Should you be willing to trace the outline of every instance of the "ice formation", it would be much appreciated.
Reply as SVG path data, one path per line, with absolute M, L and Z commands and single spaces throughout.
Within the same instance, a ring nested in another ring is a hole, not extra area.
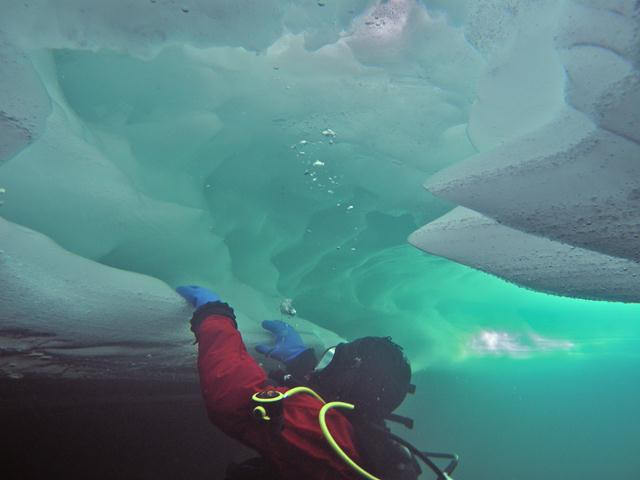
M 420 248 L 455 260 L 538 290 L 584 298 L 632 302 L 640 302 L 640 136 L 640 96 L 638 64 L 640 57 L 640 13 L 636 2 L 564 2 L 557 28 L 541 34 L 534 49 L 547 48 L 545 58 L 552 59 L 542 70 L 555 70 L 543 81 L 535 63 L 522 68 L 521 35 L 517 35 L 512 50 L 493 67 L 499 74 L 492 74 L 492 88 L 506 88 L 499 112 L 494 109 L 497 102 L 482 100 L 471 113 L 469 131 L 480 153 L 431 177 L 424 186 L 434 194 L 472 210 L 461 209 L 433 222 L 412 235 L 410 241 Z M 529 85 L 535 100 L 512 95 L 502 76 L 511 70 L 519 70 L 521 75 L 533 75 L 538 85 Z M 559 59 L 566 72 L 566 80 L 554 65 L 554 58 Z M 547 105 L 542 109 L 532 109 L 530 104 Z M 564 87 L 564 95 L 558 96 L 558 87 Z
M 3 353 L 0 369 L 6 374 L 43 373 L 73 377 L 164 378 L 193 377 L 195 353 L 188 321 L 193 309 L 167 284 L 155 278 L 106 266 L 70 253 L 39 233 L 0 219 L 0 241 L 4 249 L 0 256 L 0 299 L 3 314 L 0 337 Z M 297 317 L 293 322 L 306 344 L 320 352 L 327 346 L 339 343 L 341 337 Z M 248 350 L 254 352 L 255 345 L 274 341 L 255 318 L 250 318 L 236 307 L 237 322 Z M 261 357 L 268 366 L 274 364 Z
M 0 63 L 2 67 L 2 74 L 0 78 L 0 164 L 30 144 L 41 135 L 45 128 L 45 121 L 51 109 L 49 98 L 41 81 L 26 55 L 8 42 L 0 31 Z
M 505 277 L 518 284 L 537 290 L 579 298 L 606 298 L 613 301 L 637 302 L 640 289 L 640 263 L 631 260 L 607 255 L 527 233 L 510 227 L 472 210 L 459 207 L 411 234 L 410 241 L 415 245 L 428 247 L 430 252 L 473 267 Z
M 210 286 L 241 313 L 243 331 L 250 346 L 267 338 L 258 326 L 262 319 L 280 316 L 279 303 L 286 297 L 296 306 L 293 320 L 316 347 L 364 334 L 391 335 L 406 348 L 415 369 L 459 357 L 466 335 L 477 280 L 487 278 L 406 246 L 406 235 L 449 210 L 450 205 L 423 192 L 423 179 L 433 193 L 471 210 L 457 209 L 411 236 L 421 248 L 535 289 L 574 296 L 637 302 L 638 232 L 638 9 L 631 1 L 407 0 L 348 0 L 317 2 L 294 0 L 116 0 L 108 2 L 30 0 L 4 3 L 0 23 L 0 182 L 1 248 L 0 334 L 4 372 L 62 372 L 73 355 L 77 374 L 95 375 L 102 368 L 187 372 L 194 351 L 186 324 L 189 313 L 172 287 L 191 282 Z M 465 287 L 471 299 L 466 304 L 449 290 Z M 474 237 L 488 240 L 480 249 Z M 522 249 L 509 251 L 516 240 Z

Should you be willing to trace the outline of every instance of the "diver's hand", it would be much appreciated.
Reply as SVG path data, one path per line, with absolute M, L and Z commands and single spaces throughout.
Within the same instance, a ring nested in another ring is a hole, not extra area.
M 198 308 L 206 303 L 220 301 L 220 297 L 213 292 L 203 287 L 192 285 L 182 286 L 176 288 L 176 291 L 188 301 L 193 307 Z
M 308 349 L 304 344 L 300 335 L 291 325 L 279 320 L 266 320 L 262 322 L 262 327 L 275 335 L 276 341 L 274 345 L 263 344 L 256 346 L 256 350 L 260 353 L 274 358 L 285 363 L 289 362 Z

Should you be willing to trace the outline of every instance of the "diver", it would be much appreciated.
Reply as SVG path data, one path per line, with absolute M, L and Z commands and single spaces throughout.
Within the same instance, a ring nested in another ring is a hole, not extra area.
M 275 345 L 258 345 L 257 351 L 281 362 L 286 368 L 267 374 L 248 353 L 238 330 L 233 309 L 213 292 L 199 286 L 183 286 L 176 290 L 196 309 L 190 321 L 198 346 L 198 367 L 201 388 L 209 420 L 227 434 L 258 452 L 262 456 L 240 464 L 233 463 L 227 467 L 226 480 L 256 479 L 265 480 L 330 480 L 368 478 L 372 480 L 416 480 L 421 472 L 416 455 L 437 474 L 437 479 L 446 480 L 457 463 L 457 455 L 423 453 L 389 431 L 384 419 L 398 421 L 410 427 L 412 420 L 392 414 L 414 387 L 410 383 L 411 369 L 402 349 L 387 337 L 365 337 L 329 348 L 318 362 L 313 350 L 306 347 L 293 327 L 279 320 L 267 320 L 261 325 L 276 336 Z M 428 456 L 451 459 L 449 466 L 442 471 Z

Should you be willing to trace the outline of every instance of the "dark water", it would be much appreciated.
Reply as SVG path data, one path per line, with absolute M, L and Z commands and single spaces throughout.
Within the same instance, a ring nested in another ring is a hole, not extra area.
M 418 386 L 416 394 L 409 397 L 399 412 L 413 417 L 417 423 L 415 431 L 395 430 L 424 449 L 457 452 L 462 459 L 454 478 L 504 480 L 637 478 L 640 467 L 640 410 L 637 405 L 640 394 L 640 360 L 610 356 L 598 359 L 559 361 L 555 359 L 532 362 L 493 358 L 475 362 L 473 367 L 424 372 L 413 377 Z M 1 384 L 2 398 L 0 413 L 3 429 L 0 446 L 3 453 L 4 478 L 78 478 L 205 479 L 222 478 L 227 462 L 243 460 L 252 453 L 209 425 L 196 384 L 155 384 L 30 382 Z M 434 478 L 426 473 L 420 478 Z
M 197 384 L 148 384 L 116 382 L 81 382 L 43 381 L 0 383 L 0 419 L 3 431 L 0 440 L 3 479 L 85 478 L 108 479 L 212 479 L 223 478 L 227 462 L 244 460 L 253 453 L 209 426 Z

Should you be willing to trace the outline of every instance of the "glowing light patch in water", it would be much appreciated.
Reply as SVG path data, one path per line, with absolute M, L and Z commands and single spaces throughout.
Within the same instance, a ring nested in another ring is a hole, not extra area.
M 519 334 L 513 334 L 508 332 L 492 330 L 482 330 L 471 338 L 468 344 L 468 349 L 472 354 L 489 355 L 526 356 L 534 353 L 561 350 L 570 350 L 576 346 L 573 342 L 566 340 L 547 338 L 535 333 Z

